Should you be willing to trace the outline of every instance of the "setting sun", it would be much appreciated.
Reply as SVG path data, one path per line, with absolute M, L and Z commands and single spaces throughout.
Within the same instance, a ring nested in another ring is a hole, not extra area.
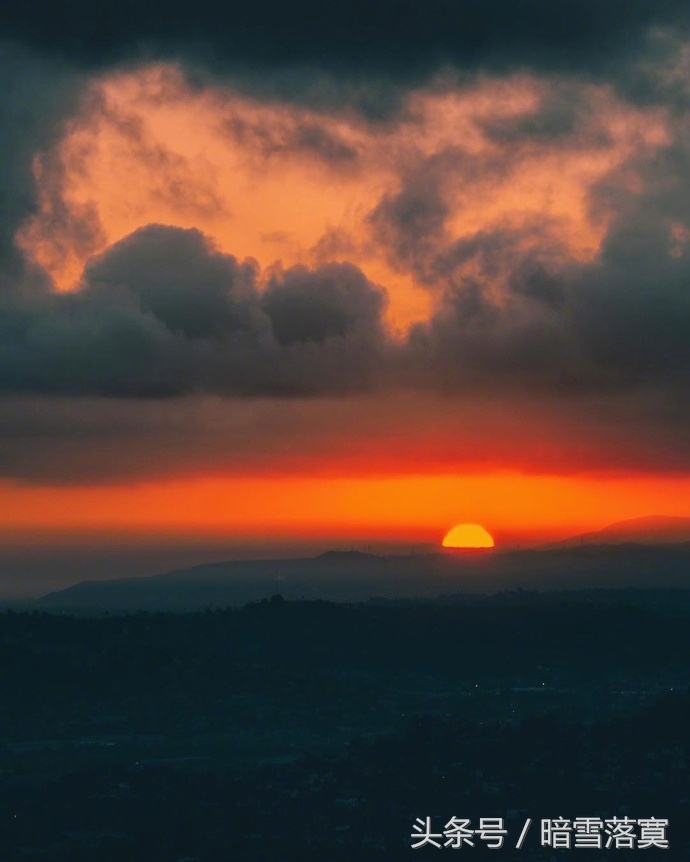
M 466 523 L 457 525 L 450 530 L 445 536 L 442 543 L 443 548 L 470 549 L 485 549 L 494 547 L 494 540 L 487 530 L 480 525 Z

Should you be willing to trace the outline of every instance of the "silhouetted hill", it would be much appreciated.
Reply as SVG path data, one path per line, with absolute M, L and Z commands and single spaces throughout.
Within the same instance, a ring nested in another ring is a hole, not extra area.
M 370 553 L 353 550 L 329 550 L 317 556 L 316 559 L 327 561 L 338 561 L 368 560 L 377 559 L 376 555 Z
M 631 544 L 588 545 L 546 550 L 531 550 L 483 555 L 378 556 L 356 552 L 330 552 L 314 558 L 218 562 L 146 577 L 98 581 L 85 581 L 38 599 L 30 607 L 84 612 L 150 610 L 182 611 L 242 604 L 279 594 L 289 598 L 325 599 L 340 601 L 363 601 L 375 596 L 388 598 L 427 597 L 460 593 L 483 594 L 509 590 L 565 590 L 600 588 L 684 588 L 690 586 L 690 544 L 658 546 Z
M 690 518 L 669 516 L 647 516 L 615 522 L 600 530 L 577 535 L 564 540 L 543 545 L 542 549 L 556 549 L 588 544 L 619 544 L 626 543 L 649 544 L 670 544 L 690 542 Z

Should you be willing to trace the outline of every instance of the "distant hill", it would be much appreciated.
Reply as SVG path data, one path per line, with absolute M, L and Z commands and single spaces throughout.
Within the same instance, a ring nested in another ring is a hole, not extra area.
M 541 546 L 541 550 L 546 550 L 595 544 L 596 545 L 632 543 L 655 545 L 676 544 L 690 542 L 690 518 L 669 516 L 648 516 L 615 522 L 597 531 L 585 533 L 560 541 Z
M 322 599 L 336 601 L 365 601 L 375 597 L 398 598 L 449 596 L 464 593 L 478 595 L 518 589 L 537 590 L 690 588 L 690 544 L 649 545 L 612 543 L 567 546 L 548 550 L 530 550 L 482 555 L 456 555 L 382 556 L 347 552 L 327 553 L 318 557 L 280 560 L 226 561 L 149 576 L 105 581 L 84 581 L 23 606 L 43 610 L 86 613 L 109 611 L 186 611 L 246 604 L 279 594 L 290 599 Z

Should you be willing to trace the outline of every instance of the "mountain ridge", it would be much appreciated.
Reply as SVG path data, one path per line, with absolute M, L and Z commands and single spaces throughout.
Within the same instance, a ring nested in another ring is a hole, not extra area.
M 658 515 L 651 515 L 613 522 L 598 530 L 590 531 L 561 540 L 540 545 L 539 550 L 559 549 L 578 545 L 595 545 L 632 543 L 646 545 L 672 545 L 690 542 L 690 517 Z
M 690 542 L 659 546 L 628 542 L 607 544 L 574 545 L 490 554 L 483 556 L 459 556 L 440 553 L 411 556 L 340 555 L 276 560 L 221 561 L 141 577 L 84 581 L 45 595 L 30 604 L 37 610 L 158 611 L 182 611 L 244 604 L 280 594 L 288 598 L 324 599 L 334 601 L 365 601 L 373 597 L 430 597 L 462 591 L 478 594 L 514 589 L 538 589 L 543 590 L 608 588 L 690 588 Z

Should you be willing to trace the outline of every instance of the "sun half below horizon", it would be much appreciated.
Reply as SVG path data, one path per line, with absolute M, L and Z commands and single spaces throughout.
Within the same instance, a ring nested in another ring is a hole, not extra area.
M 495 546 L 494 540 L 490 533 L 481 525 L 474 523 L 461 523 L 450 529 L 443 538 L 442 547 L 450 549 L 489 549 Z

